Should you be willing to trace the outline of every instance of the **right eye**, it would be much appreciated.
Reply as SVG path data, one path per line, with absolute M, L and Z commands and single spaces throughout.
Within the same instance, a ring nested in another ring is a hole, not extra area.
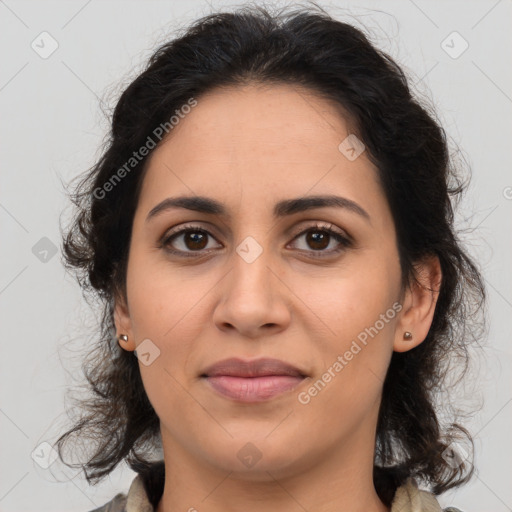
M 199 226 L 195 225 L 186 225 L 177 230 L 166 234 L 161 243 L 162 248 L 171 253 L 177 255 L 181 255 L 188 257 L 192 255 L 192 253 L 200 253 L 206 249 L 209 253 L 208 244 L 208 238 L 214 239 L 213 235 Z M 181 247 L 176 248 L 177 245 Z

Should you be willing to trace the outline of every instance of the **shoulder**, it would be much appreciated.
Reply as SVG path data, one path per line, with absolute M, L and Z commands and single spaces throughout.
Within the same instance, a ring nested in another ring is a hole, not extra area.
M 435 496 L 431 493 L 427 491 L 419 489 L 417 483 L 413 478 L 409 478 L 404 484 L 397 489 L 391 507 L 391 512 L 397 512 L 405 510 L 413 512 L 463 512 L 456 507 L 450 507 L 443 509 L 441 507 Z
M 100 507 L 88 512 L 154 512 L 154 508 L 146 491 L 147 479 L 145 480 L 144 475 L 138 474 L 132 481 L 127 494 L 119 493 L 110 501 Z M 154 490 L 149 482 L 150 490 Z
M 132 481 L 127 493 L 118 493 L 112 500 L 98 508 L 88 512 L 154 512 L 162 496 L 165 479 L 165 469 L 164 460 L 151 463 L 135 464 L 131 467 L 136 470 L 137 475 Z
M 122 493 L 118 493 L 114 498 L 107 503 L 98 508 L 97 508 L 88 512 L 125 512 L 126 508 L 127 496 Z

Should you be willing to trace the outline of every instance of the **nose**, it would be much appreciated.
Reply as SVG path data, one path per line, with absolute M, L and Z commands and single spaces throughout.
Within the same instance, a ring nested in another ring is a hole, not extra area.
M 264 250 L 255 260 L 245 259 L 236 252 L 233 253 L 231 270 L 218 285 L 219 300 L 214 312 L 213 321 L 220 330 L 227 332 L 236 331 L 238 335 L 254 339 L 275 334 L 287 328 L 291 318 L 289 297 L 291 293 L 288 287 L 278 275 L 278 266 L 268 255 L 269 251 Z

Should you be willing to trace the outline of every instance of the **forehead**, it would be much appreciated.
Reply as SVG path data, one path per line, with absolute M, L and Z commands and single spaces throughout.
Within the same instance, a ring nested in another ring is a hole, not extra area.
M 149 160 L 140 200 L 146 214 L 158 202 L 170 196 L 185 195 L 211 196 L 213 190 L 218 200 L 229 206 L 237 206 L 242 199 L 254 209 L 255 203 L 274 205 L 279 199 L 332 193 L 336 191 L 357 202 L 382 201 L 375 168 L 363 152 L 357 159 L 350 161 L 339 149 L 340 144 L 351 132 L 351 124 L 342 113 L 342 107 L 303 88 L 287 85 L 251 85 L 216 89 L 197 98 L 197 105 L 190 109 L 153 152 Z
M 335 102 L 322 98 L 312 91 L 292 84 L 247 84 L 249 85 L 217 88 L 198 98 L 196 107 L 180 121 L 171 133 L 169 140 L 181 133 L 180 144 L 184 142 L 200 145 L 201 151 L 217 152 L 228 148 L 234 151 L 241 146 L 247 153 L 248 147 L 252 148 L 251 153 L 261 153 L 258 149 L 264 146 L 267 151 L 273 149 L 278 152 L 297 151 L 305 145 L 310 150 L 317 147 L 319 152 L 328 148 L 336 150 L 342 136 L 348 135 L 350 122 L 342 114 L 343 108 Z

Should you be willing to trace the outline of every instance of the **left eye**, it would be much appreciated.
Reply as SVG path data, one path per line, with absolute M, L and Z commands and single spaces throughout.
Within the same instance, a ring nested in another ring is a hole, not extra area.
M 331 254 L 340 252 L 351 245 L 350 240 L 345 236 L 329 227 L 317 226 L 313 226 L 303 231 L 293 239 L 298 240 L 305 237 L 305 242 L 313 249 L 313 253 L 322 253 L 318 255 L 314 254 L 314 257 L 323 257 L 324 254 Z M 337 247 L 329 250 L 325 250 L 334 240 L 337 244 Z M 305 248 L 300 250 L 309 251 L 309 249 Z
M 293 238 L 292 242 L 305 237 L 305 242 L 312 248 L 299 248 L 300 251 L 310 252 L 313 257 L 321 257 L 339 252 L 352 245 L 351 240 L 339 232 L 334 230 L 329 226 L 314 225 L 300 232 Z M 196 253 L 213 247 L 208 248 L 208 238 L 216 239 L 209 232 L 198 226 L 191 225 L 165 236 L 160 245 L 171 253 L 177 255 L 191 256 L 191 253 Z M 333 241 L 337 243 L 337 248 L 326 250 Z M 181 245 L 181 248 L 176 248 L 176 245 Z M 180 244 L 175 244 L 177 240 Z

